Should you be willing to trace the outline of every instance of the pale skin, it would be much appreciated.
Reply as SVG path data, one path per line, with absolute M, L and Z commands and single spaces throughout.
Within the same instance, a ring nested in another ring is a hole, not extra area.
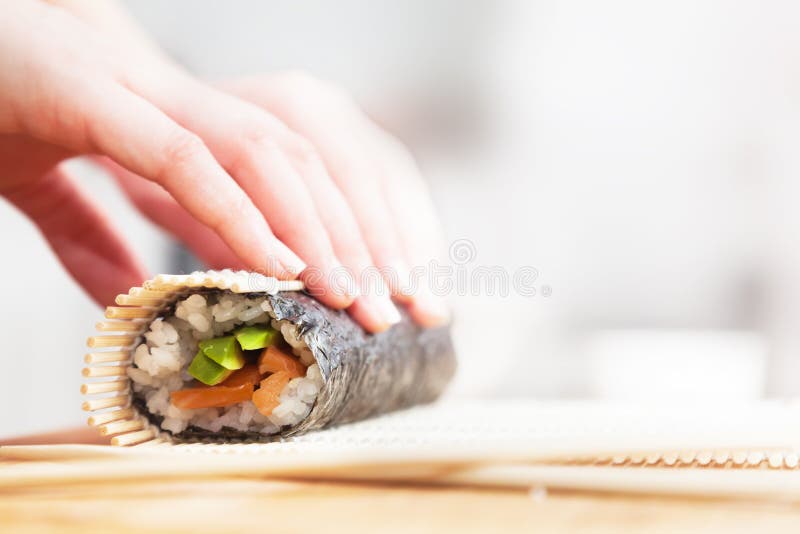
M 422 285 L 411 291 L 403 282 L 413 266 L 426 265 L 441 245 L 439 229 L 422 177 L 405 147 L 370 121 L 346 94 L 329 83 L 301 73 L 272 74 L 212 84 L 195 78 L 167 58 L 113 2 L 80 1 L 0 0 L 0 193 L 36 224 L 63 265 L 100 305 L 110 304 L 116 294 L 142 282 L 148 275 L 101 208 L 64 168 L 63 161 L 78 156 L 90 157 L 107 168 L 140 211 L 184 243 L 211 268 L 246 268 L 282 279 L 302 278 L 312 293 L 329 306 L 346 309 L 367 331 L 380 332 L 399 320 L 396 303 L 406 306 L 415 322 L 433 327 L 447 321 L 447 308 Z M 359 275 L 376 267 L 385 277 Z M 349 274 L 355 283 L 343 283 Z

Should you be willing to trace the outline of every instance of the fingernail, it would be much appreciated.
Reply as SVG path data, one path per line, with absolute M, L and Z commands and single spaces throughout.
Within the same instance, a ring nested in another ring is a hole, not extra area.
M 307 265 L 293 252 L 285 245 L 279 241 L 276 241 L 275 248 L 275 255 L 278 261 L 284 269 L 286 275 L 292 278 L 296 278 L 300 273 L 306 269 Z
M 386 297 L 373 297 L 374 303 L 382 317 L 388 324 L 396 324 L 400 322 L 402 318 L 397 308 L 390 298 Z
M 366 295 L 361 300 L 374 321 L 381 325 L 391 326 L 401 321 L 401 317 L 399 312 L 395 306 L 389 298 L 384 296 Z
M 371 278 L 370 280 L 361 282 L 368 284 L 360 288 L 361 295 L 359 302 L 363 304 L 363 307 L 373 320 L 380 324 L 390 326 L 399 322 L 403 319 L 391 299 L 389 289 L 381 278 Z
M 407 296 L 410 296 L 410 270 L 407 263 L 403 260 L 397 260 L 390 264 L 392 267 L 396 281 L 392 282 L 397 284 L 393 289 L 395 293 Z
M 352 300 L 354 300 L 361 296 L 361 293 L 358 288 L 354 284 L 352 287 L 348 287 L 346 290 L 346 296 Z
M 331 263 L 332 266 L 328 268 L 329 285 L 341 294 L 346 298 L 352 301 L 359 297 L 362 293 L 359 288 L 351 271 L 337 260 L 334 259 Z

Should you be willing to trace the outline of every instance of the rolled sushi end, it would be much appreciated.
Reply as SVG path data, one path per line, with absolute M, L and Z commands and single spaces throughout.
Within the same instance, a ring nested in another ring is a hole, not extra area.
M 144 341 L 133 350 L 133 363 L 127 372 L 133 383 L 134 402 L 146 410 L 150 419 L 166 431 L 176 436 L 189 429 L 218 433 L 224 429 L 267 435 L 278 434 L 283 428 L 295 426 L 308 416 L 324 383 L 322 375 L 312 353 L 290 322 L 276 320 L 266 297 L 253 297 L 220 290 L 199 292 L 178 300 L 173 307 L 174 312 L 155 319 L 144 334 Z

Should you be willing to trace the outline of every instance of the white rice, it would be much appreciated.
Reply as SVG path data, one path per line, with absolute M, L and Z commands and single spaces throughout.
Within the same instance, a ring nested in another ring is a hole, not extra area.
M 154 319 L 144 337 L 144 341 L 134 349 L 133 364 L 128 370 L 135 392 L 143 396 L 150 413 L 163 416 L 162 429 L 178 434 L 190 425 L 216 432 L 224 427 L 242 431 L 255 431 L 265 434 L 275 434 L 283 427 L 297 424 L 309 414 L 324 383 L 322 376 L 311 351 L 297 334 L 297 328 L 288 321 L 277 321 L 274 317 L 269 303 L 265 297 L 252 298 L 232 293 L 192 294 L 176 303 L 174 317 Z M 185 371 L 197 351 L 198 341 L 224 335 L 242 325 L 260 324 L 270 324 L 280 332 L 294 353 L 307 368 L 306 376 L 292 379 L 282 391 L 279 404 L 268 417 L 260 414 L 252 402 L 247 401 L 229 407 L 192 410 L 180 410 L 170 403 L 170 393 L 191 386 L 192 377 Z

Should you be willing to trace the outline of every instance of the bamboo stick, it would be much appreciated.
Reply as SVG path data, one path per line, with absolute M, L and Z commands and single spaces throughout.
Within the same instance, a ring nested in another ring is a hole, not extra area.
M 106 308 L 105 317 L 109 319 L 123 319 L 140 318 L 142 319 L 151 318 L 155 315 L 156 310 L 151 308 L 135 307 L 121 307 L 111 306 Z
M 138 336 L 132 335 L 106 335 L 102 336 L 90 336 L 87 341 L 87 346 L 91 348 L 104 348 L 115 347 L 130 346 L 137 340 Z
M 147 429 L 143 430 L 119 435 L 111 439 L 111 444 L 117 446 L 126 446 L 150 440 L 156 437 L 156 432 L 152 429 Z
M 85 377 L 104 377 L 121 376 L 119 377 L 127 376 L 127 366 L 97 366 L 93 367 L 87 367 L 83 369 L 82 374 Z
M 91 426 L 97 426 L 121 419 L 127 419 L 132 417 L 135 415 L 135 411 L 131 408 L 124 408 L 120 409 L 93 415 L 88 418 L 87 423 Z
M 136 297 L 163 299 L 170 295 L 170 293 L 165 291 L 154 290 L 148 289 L 144 289 L 140 287 L 130 288 L 128 295 Z
M 104 436 L 142 430 L 144 426 L 143 422 L 138 419 L 133 420 L 120 420 L 102 425 L 97 427 L 100 434 Z
M 112 352 L 90 353 L 85 355 L 84 360 L 87 364 L 97 363 L 118 362 L 122 362 L 130 359 L 130 353 L 126 351 L 114 351 Z
M 137 332 L 143 329 L 147 325 L 141 321 L 125 320 L 127 321 L 101 321 L 96 323 L 96 330 L 103 332 Z
M 83 384 L 81 387 L 81 393 L 85 395 L 105 393 L 121 391 L 127 391 L 130 381 L 127 379 L 121 379 L 105 382 L 99 382 Z
M 116 304 L 123 306 L 157 306 L 163 302 L 163 298 L 154 297 L 134 296 L 123 294 L 119 294 L 115 300 Z
M 112 397 L 88 400 L 83 402 L 82 407 L 84 411 L 92 411 L 107 408 L 120 406 L 126 406 L 129 402 L 129 397 L 127 395 L 123 396 Z

